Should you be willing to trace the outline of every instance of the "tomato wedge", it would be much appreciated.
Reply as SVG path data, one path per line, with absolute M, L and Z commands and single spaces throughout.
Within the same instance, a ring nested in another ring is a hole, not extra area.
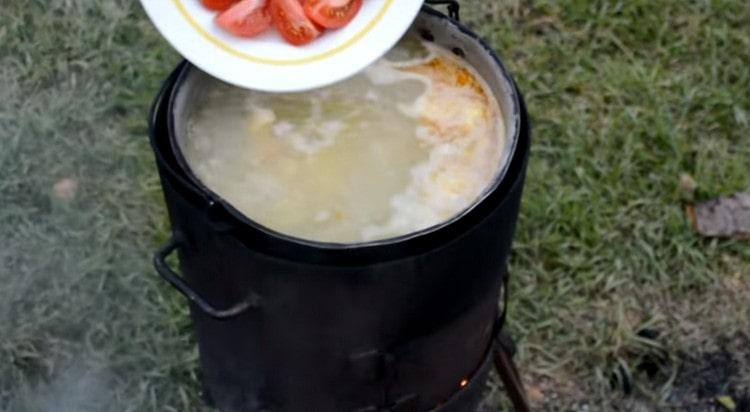
M 243 37 L 253 37 L 267 30 L 271 24 L 271 17 L 267 5 L 267 0 L 241 0 L 217 16 L 216 21 L 219 26 L 233 34 Z
M 223 11 L 229 8 L 240 0 L 202 0 L 202 3 L 206 8 L 217 11 Z
M 304 45 L 309 43 L 321 35 L 321 31 L 315 25 L 307 16 L 302 5 L 299 0 L 270 0 L 270 11 L 272 19 L 277 29 L 285 40 L 294 45 Z
M 343 27 L 353 20 L 361 8 L 364 0 L 305 0 L 304 10 L 307 16 L 316 23 L 327 28 L 334 29 Z

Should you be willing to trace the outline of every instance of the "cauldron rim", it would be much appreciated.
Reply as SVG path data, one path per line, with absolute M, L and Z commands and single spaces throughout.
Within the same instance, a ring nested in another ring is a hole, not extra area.
M 457 231 L 458 224 L 466 221 L 468 216 L 478 214 L 478 209 L 487 204 L 506 185 L 513 186 L 518 178 L 513 172 L 515 163 L 524 162 L 528 153 L 519 153 L 519 141 L 523 139 L 525 115 L 521 96 L 513 77 L 497 54 L 485 41 L 463 24 L 428 6 L 424 6 L 422 12 L 433 17 L 437 17 L 479 45 L 491 59 L 498 73 L 509 87 L 512 108 L 513 134 L 509 136 L 509 143 L 507 159 L 495 179 L 472 204 L 450 219 L 424 229 L 399 236 L 365 242 L 343 243 L 319 241 L 297 237 L 274 230 L 257 222 L 238 210 L 227 201 L 203 184 L 191 171 L 181 152 L 177 149 L 174 134 L 176 129 L 174 111 L 175 100 L 181 85 L 195 67 L 187 61 L 177 71 L 171 91 L 167 90 L 167 125 L 170 144 L 179 170 L 169 170 L 179 182 L 205 202 L 208 208 L 221 210 L 227 224 L 237 226 L 243 230 L 255 231 L 254 236 L 260 235 L 269 238 L 275 243 L 280 242 L 286 248 L 303 248 L 328 253 L 359 251 L 369 254 L 384 248 L 402 247 L 407 250 L 413 249 L 410 245 L 418 241 L 450 233 L 452 238 L 471 229 L 476 223 Z M 502 203 L 502 199 L 479 216 L 478 222 Z M 446 243 L 424 240 L 427 244 L 438 245 Z

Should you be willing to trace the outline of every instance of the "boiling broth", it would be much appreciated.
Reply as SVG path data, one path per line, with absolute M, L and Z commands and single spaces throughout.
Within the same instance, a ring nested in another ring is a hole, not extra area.
M 439 46 L 409 37 L 382 59 L 352 79 L 315 91 L 292 94 L 271 94 L 237 88 L 215 80 L 190 117 L 186 135 L 179 143 L 191 170 L 209 188 L 251 219 L 278 232 L 310 240 L 343 243 L 354 243 L 397 237 L 447 221 L 472 205 L 494 180 L 500 169 L 506 144 L 506 133 L 499 106 L 481 77 L 464 62 Z

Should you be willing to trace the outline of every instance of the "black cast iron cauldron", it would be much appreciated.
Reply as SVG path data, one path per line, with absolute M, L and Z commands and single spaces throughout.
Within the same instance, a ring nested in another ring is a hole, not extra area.
M 520 93 L 495 54 L 468 29 L 427 7 L 415 23 L 424 36 L 450 48 L 467 59 L 483 76 L 497 94 L 512 132 L 514 150 L 505 172 L 483 199 L 456 219 L 412 235 L 384 241 L 350 245 L 325 244 L 291 238 L 255 224 L 196 181 L 173 148 L 169 125 L 179 88 L 194 68 L 184 62 L 166 82 L 152 110 L 150 133 L 174 234 L 172 239 L 157 255 L 155 261 L 158 272 L 189 299 L 197 336 L 206 395 L 221 411 L 469 411 L 476 407 L 488 373 L 491 343 L 497 328 L 498 301 L 519 210 L 529 146 L 529 128 Z M 179 256 L 183 281 L 164 261 L 175 249 Z

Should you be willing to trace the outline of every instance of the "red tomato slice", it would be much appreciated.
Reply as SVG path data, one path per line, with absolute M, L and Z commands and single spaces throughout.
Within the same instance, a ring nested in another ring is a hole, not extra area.
M 315 22 L 324 27 L 332 29 L 340 28 L 347 25 L 354 18 L 361 8 L 363 0 L 305 0 L 305 12 L 308 17 Z
M 294 45 L 302 45 L 310 43 L 322 33 L 308 17 L 305 13 L 302 5 L 299 0 L 270 0 L 270 14 L 277 29 L 285 40 Z
M 217 16 L 216 21 L 218 25 L 229 32 L 242 37 L 252 37 L 265 31 L 271 26 L 271 17 L 267 7 L 267 0 L 241 0 Z
M 202 0 L 203 5 L 207 8 L 212 10 L 219 11 L 223 11 L 231 7 L 235 3 L 240 0 Z

